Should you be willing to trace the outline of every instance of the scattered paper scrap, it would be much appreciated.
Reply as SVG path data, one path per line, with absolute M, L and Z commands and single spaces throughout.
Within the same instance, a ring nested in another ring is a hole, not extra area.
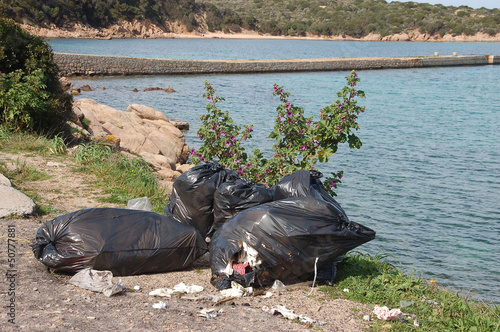
M 272 315 L 281 315 L 286 318 L 290 320 L 294 320 L 297 319 L 301 322 L 307 324 L 324 324 L 323 322 L 319 322 L 312 319 L 308 317 L 303 315 L 299 315 L 295 314 L 292 310 L 287 309 L 285 306 L 278 305 L 270 308 L 266 306 L 263 306 L 262 309 L 263 311 Z
M 162 302 L 161 300 L 160 302 L 153 304 L 152 307 L 156 309 L 166 309 L 166 303 Z

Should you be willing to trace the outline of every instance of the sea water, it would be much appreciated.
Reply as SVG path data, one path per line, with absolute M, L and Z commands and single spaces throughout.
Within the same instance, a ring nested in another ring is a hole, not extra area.
M 360 130 L 357 134 L 364 144 L 360 150 L 339 149 L 332 161 L 319 167 L 324 174 L 342 169 L 345 174 L 337 191 L 338 199 L 351 219 L 377 231 L 376 239 L 360 247 L 360 251 L 394 255 L 398 261 L 392 260 L 406 272 L 425 277 L 463 294 L 476 294 L 484 300 L 500 303 L 500 135 L 500 65 L 485 66 L 357 71 L 361 81 L 357 88 L 365 91 L 367 98 L 358 100 L 358 104 L 366 106 L 366 112 L 359 116 Z M 286 73 L 174 76 L 145 76 L 72 79 L 74 86 L 89 84 L 94 90 L 75 98 L 89 98 L 121 110 L 133 103 L 145 104 L 164 112 L 168 117 L 189 122 L 192 129 L 184 134 L 189 147 L 199 147 L 196 131 L 200 125 L 199 117 L 205 110 L 206 100 L 202 99 L 204 80 L 209 81 L 227 101 L 221 103 L 221 109 L 228 110 L 238 124 L 254 123 L 255 133 L 247 148 L 258 147 L 269 155 L 272 142 L 267 137 L 271 130 L 279 100 L 271 95 L 273 83 L 283 85 L 291 94 L 290 100 L 295 106 L 303 106 L 307 115 L 317 115 L 321 107 L 332 103 L 337 98 L 335 93 L 344 86 L 348 72 L 316 72 L 312 73 Z M 335 42 L 335 49 L 350 49 L 341 56 L 408 56 L 431 52 L 469 54 L 500 54 L 500 43 L 397 43 Z M 237 54 L 237 48 L 250 42 L 255 49 L 265 49 L 270 41 L 226 40 L 222 42 L 197 39 L 181 41 L 187 49 L 201 49 L 223 45 L 227 49 L 218 53 Z M 319 42 L 309 44 L 304 41 L 279 41 L 280 50 L 289 49 L 288 58 L 325 57 L 318 49 L 332 47 Z M 64 52 L 82 53 L 88 44 L 92 53 L 111 55 L 115 50 L 95 48 L 95 41 L 52 40 L 54 51 L 64 51 L 58 46 L 72 44 L 74 48 L 65 48 Z M 139 41 L 151 45 L 149 57 L 163 57 L 154 50 L 159 41 Z M 157 87 L 173 87 L 175 93 L 141 90 Z M 183 58 L 202 58 L 197 56 L 184 50 Z M 129 40 L 128 49 L 135 49 L 136 40 Z M 314 49 L 303 49 L 305 45 L 319 45 Z M 280 52 L 276 51 L 268 58 L 278 58 Z M 229 58 L 246 58 L 242 56 L 230 55 Z

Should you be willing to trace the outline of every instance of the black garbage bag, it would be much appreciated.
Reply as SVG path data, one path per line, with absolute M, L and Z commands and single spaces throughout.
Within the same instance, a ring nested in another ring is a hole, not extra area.
M 225 181 L 238 178 L 237 173 L 215 162 L 208 162 L 204 164 L 196 166 L 181 175 L 174 182 L 170 201 L 164 211 L 164 215 L 196 228 L 201 234 L 204 239 L 213 225 L 214 218 L 214 208 L 213 204 L 215 191 Z
M 276 279 L 283 281 L 309 276 L 314 272 L 314 266 L 321 267 L 332 263 L 352 249 L 375 238 L 375 232 L 369 228 L 354 222 L 345 221 L 343 217 L 333 205 L 323 200 L 312 197 L 297 197 L 267 203 L 242 211 L 221 227 L 213 237 L 209 246 L 212 275 L 211 283 L 220 288 L 226 287 L 228 280 L 235 280 L 245 286 L 252 284 L 263 286 L 269 285 Z M 239 266 L 237 273 L 233 266 Z
M 343 219 L 343 220 L 347 222 L 348 218 L 344 210 L 341 206 L 327 191 L 320 179 L 323 176 L 321 172 L 314 170 L 309 171 L 305 170 L 300 170 L 285 176 L 273 187 L 274 193 L 274 200 L 279 200 L 294 197 L 312 197 L 323 200 L 333 205 Z
M 222 183 L 218 188 L 214 196 L 214 223 L 209 233 L 212 234 L 225 222 L 231 219 L 240 212 L 247 209 L 273 200 L 275 191 L 262 185 L 255 184 L 246 178 L 238 178 L 236 179 L 232 179 L 227 182 Z
M 98 270 L 109 270 L 115 275 L 123 276 L 150 273 L 161 273 L 186 268 L 208 250 L 205 242 L 197 230 L 160 214 L 148 211 L 108 208 L 92 208 L 77 211 L 60 216 L 45 223 L 38 231 L 36 235 L 36 242 L 32 247 L 36 259 L 49 267 L 59 271 L 74 273 L 87 267 Z

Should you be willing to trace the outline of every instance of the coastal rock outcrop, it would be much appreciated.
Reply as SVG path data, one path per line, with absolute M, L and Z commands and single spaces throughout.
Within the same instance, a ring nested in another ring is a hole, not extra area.
M 154 167 L 160 176 L 160 180 L 173 181 L 182 173 L 177 170 L 177 165 L 183 165 L 187 160 L 187 148 L 182 131 L 169 121 L 166 115 L 159 111 L 148 106 L 136 104 L 129 105 L 125 112 L 113 108 L 99 103 L 91 99 L 79 99 L 73 102 L 73 117 L 74 123 L 81 127 L 81 132 L 85 135 L 89 135 L 93 140 L 109 142 L 124 151 L 139 155 Z

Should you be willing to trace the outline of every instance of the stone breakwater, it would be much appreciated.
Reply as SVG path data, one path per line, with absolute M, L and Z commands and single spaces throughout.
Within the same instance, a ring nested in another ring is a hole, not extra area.
M 454 66 L 462 66 L 500 64 L 500 55 L 443 55 L 410 57 L 348 58 L 314 59 L 268 60 L 185 60 L 125 57 L 54 53 L 54 61 L 59 67 L 63 76 L 120 75 L 171 75 L 194 74 L 266 73 L 273 72 L 340 71 L 382 69 Z

